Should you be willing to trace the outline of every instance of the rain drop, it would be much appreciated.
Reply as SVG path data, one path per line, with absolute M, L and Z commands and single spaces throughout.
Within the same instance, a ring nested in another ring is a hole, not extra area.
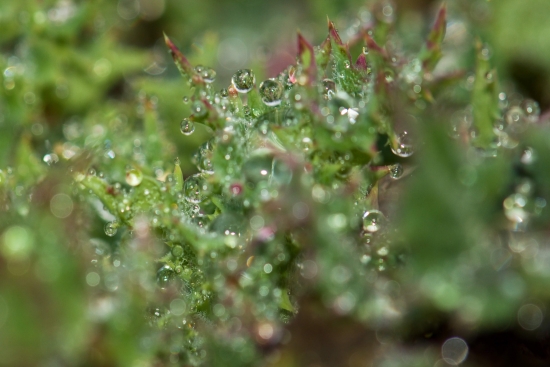
M 231 81 L 236 90 L 241 93 L 247 93 L 254 87 L 255 83 L 255 77 L 253 73 L 250 69 L 241 69 L 236 72 L 233 76 Z
M 260 85 L 259 89 L 262 100 L 267 106 L 277 106 L 281 103 L 281 99 L 283 91 L 283 85 L 277 80 L 273 79 L 264 80 Z

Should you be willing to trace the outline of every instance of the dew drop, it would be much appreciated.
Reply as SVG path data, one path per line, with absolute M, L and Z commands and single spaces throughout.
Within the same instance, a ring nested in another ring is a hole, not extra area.
M 115 221 L 114 221 L 106 224 L 104 228 L 105 234 L 110 237 L 112 237 L 117 233 L 118 223 Z
M 385 221 L 385 218 L 382 212 L 378 210 L 369 210 L 364 213 L 363 218 L 363 230 L 370 232 L 376 232 L 381 229 L 382 226 Z
M 533 123 L 538 121 L 540 114 L 540 108 L 539 104 L 535 101 L 531 99 L 526 99 L 522 102 L 521 106 L 528 120 Z
M 58 156 L 54 153 L 50 153 L 52 154 L 47 154 L 43 157 L 43 161 L 49 166 L 58 162 L 59 160 Z
M 529 215 L 525 209 L 527 202 L 527 198 L 523 194 L 519 193 L 515 193 L 507 197 L 503 202 L 504 213 L 507 218 L 512 222 L 518 224 L 523 223 L 527 221 Z
M 523 109 L 518 106 L 514 106 L 507 110 L 507 111 L 505 115 L 505 119 L 508 125 L 512 125 L 514 124 L 521 123 L 525 116 L 525 113 Z
M 214 82 L 216 77 L 216 73 L 214 69 L 210 68 L 205 68 L 200 74 L 202 78 L 204 81 L 205 82 L 209 84 Z
M 243 93 L 247 93 L 254 87 L 255 83 L 255 77 L 253 73 L 250 69 L 241 69 L 236 72 L 233 76 L 231 80 L 234 87 L 238 92 Z
M 171 252 L 173 256 L 178 258 L 182 256 L 184 252 L 183 247 L 179 245 L 174 245 Z
M 411 138 L 407 131 L 405 131 L 396 137 L 395 146 L 392 143 L 391 149 L 394 154 L 400 157 L 410 157 L 414 152 Z
M 264 81 L 260 85 L 259 90 L 261 98 L 264 104 L 268 106 L 277 106 L 281 103 L 281 99 L 284 88 L 282 84 L 277 80 L 273 79 L 269 79 Z
M 183 189 L 186 200 L 192 203 L 199 203 L 206 199 L 209 195 L 211 191 L 210 185 L 206 179 L 200 174 L 196 174 L 189 177 L 185 180 Z
M 388 167 L 390 177 L 394 179 L 399 179 L 403 174 L 404 170 L 401 164 L 399 163 L 397 163 Z
M 530 147 L 527 147 L 522 153 L 520 160 L 522 164 L 528 165 L 532 164 L 535 161 L 536 157 L 534 150 Z
M 162 289 L 166 288 L 172 277 L 174 272 L 172 268 L 169 265 L 165 265 L 159 269 L 157 273 L 157 285 Z
M 137 169 L 133 168 L 130 169 L 126 171 L 126 183 L 131 186 L 137 186 L 141 183 L 143 179 L 143 175 L 142 172 Z
M 180 130 L 182 134 L 187 135 L 187 136 L 192 134 L 195 130 L 195 126 L 194 122 L 188 119 L 189 118 L 184 118 L 181 122 L 180 126 Z
M 331 99 L 332 97 L 336 92 L 336 85 L 334 81 L 330 79 L 324 79 L 322 82 L 324 99 Z
M 198 120 L 204 119 L 207 115 L 208 114 L 208 110 L 202 101 L 194 101 L 191 106 L 191 110 L 195 118 Z

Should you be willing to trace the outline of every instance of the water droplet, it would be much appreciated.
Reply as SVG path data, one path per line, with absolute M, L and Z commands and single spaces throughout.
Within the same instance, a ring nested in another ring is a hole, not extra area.
M 253 73 L 250 69 L 241 69 L 236 72 L 233 76 L 231 81 L 236 90 L 241 93 L 247 93 L 254 87 L 255 83 L 255 77 Z
M 51 166 L 53 164 L 57 163 L 59 160 L 58 156 L 54 153 L 50 153 L 52 154 L 48 154 L 44 155 L 43 160 L 48 166 Z
M 386 69 L 385 72 L 385 79 L 387 83 L 392 83 L 394 80 L 394 71 L 390 69 Z
M 400 157 L 410 157 L 414 153 L 411 136 L 405 131 L 397 136 L 395 142 L 395 148 L 392 143 L 391 149 L 394 154 Z
M 178 245 L 174 245 L 172 248 L 171 252 L 174 257 L 181 257 L 183 255 L 184 251 L 182 246 Z
M 533 123 L 537 122 L 541 113 L 539 104 L 535 101 L 531 99 L 526 99 L 522 102 L 521 106 L 523 109 L 528 120 Z
M 362 51 L 364 55 L 368 55 L 369 54 L 369 50 L 367 46 L 364 46 Z
M 521 107 L 517 106 L 511 106 L 507 111 L 505 115 L 505 120 L 508 126 L 507 126 L 505 131 L 509 134 L 517 134 L 522 132 L 526 130 L 530 121 L 527 116 L 525 112 Z
M 504 213 L 507 218 L 512 222 L 517 224 L 521 224 L 525 222 L 528 218 L 528 214 L 525 208 L 527 204 L 527 199 L 524 195 L 519 193 L 516 193 L 509 196 L 503 201 Z
M 363 218 L 363 230 L 370 232 L 376 232 L 382 228 L 382 226 L 386 220 L 382 212 L 378 210 L 369 210 L 364 213 Z
M 159 269 L 157 273 L 157 285 L 162 289 L 166 288 L 172 277 L 174 273 L 173 269 L 168 265 L 165 265 Z
M 180 130 L 182 134 L 187 135 L 191 135 L 195 130 L 195 126 L 194 122 L 188 119 L 189 118 L 184 118 L 181 122 L 180 126 Z
M 528 165 L 532 164 L 535 160 L 536 156 L 534 151 L 532 148 L 528 147 L 522 152 L 522 154 L 520 160 L 523 164 Z
M 207 180 L 200 174 L 196 174 L 189 177 L 185 180 L 183 189 L 186 200 L 193 203 L 199 203 L 206 199 L 210 195 L 211 187 Z
M 282 95 L 284 89 L 282 83 L 275 79 L 269 79 L 264 81 L 260 84 L 259 91 L 263 102 L 268 106 L 277 106 L 281 103 L 281 99 Z
M 323 95 L 325 99 L 331 99 L 332 97 L 336 92 L 336 85 L 334 81 L 330 79 L 325 79 L 322 81 L 323 91 Z
M 525 114 L 523 110 L 519 107 L 517 106 L 513 106 L 506 112 L 505 117 L 507 124 L 510 125 L 518 123 L 523 119 Z
M 388 167 L 390 177 L 394 179 L 399 179 L 403 174 L 404 170 L 401 164 L 397 163 Z
M 216 73 L 214 69 L 210 68 L 205 68 L 200 74 L 204 81 L 209 84 L 214 82 L 216 77 Z
M 207 108 L 202 101 L 194 101 L 191 106 L 191 110 L 195 119 L 200 120 L 204 119 L 207 115 L 208 114 L 208 110 Z
M 105 234 L 110 237 L 114 236 L 117 232 L 118 226 L 119 226 L 117 222 L 115 221 L 114 221 L 106 224 L 104 228 Z
M 126 181 L 128 185 L 133 186 L 137 186 L 141 183 L 143 179 L 143 175 L 142 172 L 137 169 L 134 168 L 130 168 L 126 173 Z
M 184 104 L 188 104 L 190 100 L 189 97 L 185 96 L 184 95 L 183 99 L 182 99 Z

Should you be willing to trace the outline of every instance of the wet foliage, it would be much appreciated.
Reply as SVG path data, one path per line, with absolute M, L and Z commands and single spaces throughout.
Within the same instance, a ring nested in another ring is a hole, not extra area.
M 47 12 L 36 10 L 27 20 L 29 29 L 16 33 L 17 48 L 1 56 L 0 129 L 0 365 L 97 366 L 419 366 L 544 365 L 549 361 L 547 304 L 550 299 L 550 245 L 548 241 L 550 169 L 550 123 L 536 101 L 521 95 L 513 82 L 499 78 L 490 46 L 474 35 L 476 27 L 463 20 L 462 7 L 441 5 L 414 48 L 399 31 L 395 3 L 384 0 L 361 12 L 358 24 L 341 33 L 330 19 L 326 35 L 317 46 L 298 32 L 296 61 L 268 79 L 252 68 L 235 69 L 227 85 L 220 85 L 217 71 L 179 50 L 176 39 L 164 34 L 164 57 L 170 56 L 180 75 L 159 79 L 164 60 L 142 50 L 116 45 L 113 35 L 82 45 L 82 38 L 93 38 L 106 21 L 95 6 L 61 2 Z M 178 94 L 178 107 L 164 107 L 171 95 Z M 147 78 L 135 76 L 146 65 Z M 510 345 L 503 354 L 497 344 Z

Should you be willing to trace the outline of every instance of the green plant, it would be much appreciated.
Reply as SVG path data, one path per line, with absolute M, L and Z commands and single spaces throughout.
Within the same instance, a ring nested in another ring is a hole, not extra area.
M 184 101 L 191 112 L 179 125 L 184 137 L 201 128 L 209 137 L 192 158 L 199 172 L 185 176 L 176 156 L 176 139 L 166 133 L 157 108 L 163 101 L 144 92 L 138 94 L 137 108 L 131 103 L 117 103 L 62 126 L 64 137 L 43 157 L 48 166 L 38 163 L 29 136 L 14 147 L 17 167 L 0 171 L 0 201 L 6 212 L 2 225 L 1 255 L 11 276 L 0 299 L 0 324 L 19 307 L 25 310 L 33 296 L 16 292 L 31 268 L 47 289 L 47 296 L 35 297 L 55 316 L 56 324 L 39 327 L 70 343 L 56 350 L 51 362 L 85 365 L 122 365 L 245 366 L 273 364 L 278 366 L 364 364 L 391 366 L 502 362 L 491 352 L 467 351 L 508 326 L 506 337 L 532 351 L 544 336 L 535 333 L 548 327 L 543 315 L 549 294 L 545 234 L 549 214 L 545 208 L 550 192 L 548 129 L 537 103 L 501 86 L 488 49 L 479 39 L 471 50 L 451 54 L 458 65 L 467 65 L 475 57 L 475 73 L 470 74 L 439 64 L 445 52 L 446 6 L 442 6 L 424 44 L 413 53 L 401 43 L 394 26 L 395 9 L 386 0 L 374 6 L 370 18 L 344 42 L 330 20 L 326 39 L 315 48 L 299 33 L 297 62 L 273 78 L 260 82 L 248 68 L 236 71 L 228 88 L 215 89 L 215 70 L 191 63 L 166 35 L 164 40 L 189 89 Z M 46 337 L 23 334 L 18 329 L 34 330 L 22 316 L 7 325 L 16 354 L 18 343 L 40 343 Z M 90 295 L 70 279 L 83 279 L 94 290 Z M 8 350 L 0 353 L 8 364 L 16 363 L 18 357 Z M 61 312 L 55 311 L 59 299 L 67 300 Z M 90 311 L 81 308 L 89 296 Z M 105 89 L 96 88 L 98 99 Z

